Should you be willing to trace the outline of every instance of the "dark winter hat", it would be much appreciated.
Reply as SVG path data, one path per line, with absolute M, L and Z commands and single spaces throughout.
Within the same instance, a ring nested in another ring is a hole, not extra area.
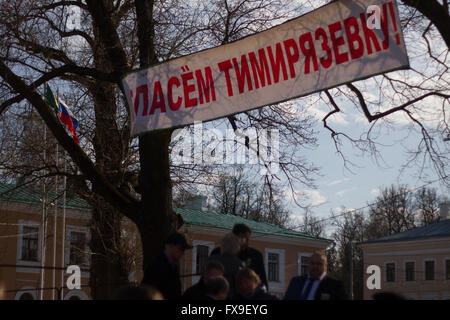
M 193 247 L 187 243 L 187 242 L 186 238 L 182 234 L 174 232 L 174 233 L 169 234 L 169 235 L 166 240 L 165 243 L 168 244 L 180 245 L 183 249 L 192 249 Z

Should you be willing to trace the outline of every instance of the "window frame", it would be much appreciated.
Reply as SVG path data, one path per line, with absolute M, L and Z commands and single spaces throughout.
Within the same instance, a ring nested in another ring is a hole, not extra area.
M 423 280 L 427 282 L 429 282 L 436 281 L 437 269 L 436 259 L 434 258 L 427 258 L 423 260 Z M 434 266 L 433 271 L 433 279 L 426 279 L 427 277 L 426 262 L 433 262 Z
M 446 264 L 448 260 L 449 264 L 450 267 L 450 256 L 448 257 L 444 257 L 443 260 L 443 277 L 444 281 L 450 281 L 450 269 L 448 275 L 447 273 L 447 266 Z
M 384 264 L 384 282 L 387 283 L 393 283 L 397 282 L 397 278 L 398 278 L 397 274 L 398 274 L 397 266 L 397 262 L 393 261 L 386 261 Z M 388 264 L 393 264 L 394 266 L 394 280 L 392 281 L 388 281 L 388 270 L 387 265 L 390 265 Z
M 405 260 L 403 263 L 403 281 L 409 283 L 416 282 L 417 280 L 417 274 L 416 276 L 417 270 L 417 265 L 416 260 Z M 413 276 L 413 280 L 407 280 L 407 271 L 406 264 L 409 263 L 414 263 Z
M 303 267 L 302 262 L 302 257 L 306 257 L 310 258 L 313 254 L 312 252 L 299 252 L 298 255 L 298 275 L 301 276 L 301 271 Z
M 215 242 L 211 241 L 201 240 L 193 240 L 192 243 L 193 249 L 191 250 L 192 254 L 192 272 L 190 273 L 194 274 L 197 273 L 196 266 L 197 268 L 197 246 L 199 245 L 204 246 L 208 246 L 209 249 L 208 256 L 209 257 L 214 249 L 216 245 Z M 191 283 L 192 285 L 196 284 L 199 280 L 201 276 L 199 275 L 193 275 L 191 278 Z
M 265 251 L 265 259 L 264 264 L 267 277 L 269 275 L 268 260 L 269 253 L 275 253 L 279 255 L 279 281 L 269 281 L 269 279 L 267 279 L 269 288 L 271 292 L 275 292 L 284 293 L 285 291 L 285 249 L 271 248 L 266 248 Z
M 86 278 L 90 276 L 90 271 L 83 271 L 83 269 L 89 269 L 91 262 L 91 253 L 89 245 L 91 235 L 88 227 L 70 225 L 66 225 L 65 237 L 64 260 L 64 264 L 66 268 L 70 265 L 70 247 L 71 233 L 74 232 L 84 233 L 86 236 L 86 242 L 85 249 L 86 253 L 84 265 L 78 266 L 82 269 L 81 273 L 81 277 Z
M 40 274 L 40 269 L 42 258 L 42 227 L 40 221 L 28 220 L 18 220 L 18 227 L 17 231 L 20 236 L 17 236 L 16 259 L 16 264 L 19 265 L 26 266 L 26 268 L 20 267 L 16 267 L 16 272 L 25 273 L 33 273 Z M 22 260 L 22 252 L 23 238 L 22 234 L 24 233 L 24 227 L 28 227 L 26 226 L 37 227 L 38 229 L 38 238 L 37 257 L 37 261 Z M 37 268 L 28 268 L 35 266 Z

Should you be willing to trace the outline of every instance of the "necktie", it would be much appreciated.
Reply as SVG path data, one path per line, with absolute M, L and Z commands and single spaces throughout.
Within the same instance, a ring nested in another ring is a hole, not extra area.
M 310 292 L 312 288 L 313 282 L 314 284 L 314 279 L 310 278 L 309 281 L 308 285 L 307 286 L 303 292 L 303 294 L 302 294 L 300 299 L 303 300 L 307 300 Z

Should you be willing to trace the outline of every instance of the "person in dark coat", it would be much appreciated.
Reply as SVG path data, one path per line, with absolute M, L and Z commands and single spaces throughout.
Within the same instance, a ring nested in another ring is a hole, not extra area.
M 264 288 L 261 287 L 261 281 L 258 275 L 252 269 L 248 268 L 244 268 L 239 271 L 236 277 L 236 292 L 231 299 L 232 300 L 242 301 L 263 300 L 279 300 L 276 296 L 269 294 L 265 292 Z
M 206 266 L 201 278 L 198 282 L 186 290 L 183 295 L 183 300 L 208 300 L 206 292 L 206 282 L 211 279 L 219 276 L 223 276 L 224 272 L 224 267 L 222 263 L 218 261 L 212 260 L 207 262 Z
M 144 277 L 142 281 L 143 285 L 153 286 L 161 292 L 166 300 L 177 300 L 181 299 L 181 284 L 179 274 L 179 261 L 184 254 L 184 250 L 193 248 L 187 242 L 185 237 L 181 234 L 177 233 L 171 233 L 166 240 L 163 252 L 153 260 L 144 272 Z
M 224 236 L 221 240 L 221 253 L 210 256 L 209 261 L 218 261 L 223 264 L 224 268 L 224 276 L 227 280 L 230 286 L 229 293 L 231 297 L 234 293 L 235 283 L 235 279 L 236 275 L 241 268 L 245 267 L 242 261 L 238 258 L 238 254 L 240 250 L 240 241 L 238 237 L 234 234 L 230 232 Z
M 249 240 L 251 235 L 251 231 L 249 227 L 244 224 L 235 224 L 232 231 L 234 234 L 238 236 L 241 242 L 241 248 L 238 257 L 244 262 L 245 266 L 250 268 L 254 270 L 261 280 L 261 286 L 264 286 L 265 291 L 269 290 L 264 263 L 263 257 L 260 251 L 249 246 Z M 211 256 L 220 253 L 221 248 L 216 248 L 212 251 Z
M 310 257 L 309 270 L 309 274 L 307 275 L 297 276 L 292 278 L 284 298 L 286 300 L 347 300 L 348 297 L 345 291 L 343 282 L 332 278 L 326 275 L 327 261 L 326 256 L 320 253 L 315 253 Z
M 206 300 L 212 301 L 215 300 L 226 300 L 228 296 L 229 290 L 229 284 L 225 277 L 221 276 L 220 276 L 209 279 L 210 280 L 206 281 L 205 284 Z

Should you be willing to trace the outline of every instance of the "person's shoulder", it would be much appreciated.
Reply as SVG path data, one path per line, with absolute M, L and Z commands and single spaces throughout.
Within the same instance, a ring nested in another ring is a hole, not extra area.
M 344 284 L 343 281 L 330 276 L 326 275 L 322 281 L 331 284 L 338 286 L 338 285 L 342 285 Z
M 296 276 L 292 277 L 289 283 L 289 288 L 296 288 L 300 286 L 305 277 L 303 276 Z

